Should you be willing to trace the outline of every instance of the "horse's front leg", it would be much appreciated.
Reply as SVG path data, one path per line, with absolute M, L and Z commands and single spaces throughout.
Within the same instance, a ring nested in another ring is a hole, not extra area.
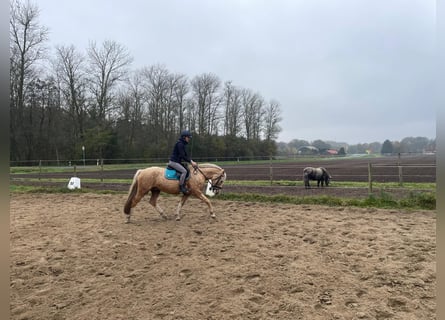
M 216 218 L 216 216 L 214 212 L 213 211 L 213 207 L 210 201 L 203 193 L 199 192 L 200 193 L 196 194 L 196 197 L 206 203 L 208 207 L 209 213 L 212 218 Z
M 181 220 L 181 211 L 182 207 L 186 201 L 188 199 L 189 195 L 183 195 L 181 198 L 180 202 L 178 204 L 176 211 L 176 219 L 177 221 Z

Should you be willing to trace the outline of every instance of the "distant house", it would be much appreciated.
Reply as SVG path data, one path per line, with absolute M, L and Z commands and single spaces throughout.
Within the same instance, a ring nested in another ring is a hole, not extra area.
M 328 149 L 324 151 L 326 152 L 325 153 L 329 155 L 338 155 L 338 151 L 334 149 Z
M 297 149 L 297 154 L 304 155 L 312 155 L 319 154 L 319 149 L 313 146 L 303 146 Z

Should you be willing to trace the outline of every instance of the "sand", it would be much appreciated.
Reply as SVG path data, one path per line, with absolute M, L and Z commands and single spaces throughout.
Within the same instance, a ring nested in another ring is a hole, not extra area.
M 166 221 L 149 205 L 147 196 L 133 211 L 132 223 L 126 225 L 122 209 L 127 195 L 71 194 L 13 194 L 10 198 L 10 303 L 11 319 L 135 319 L 392 319 L 436 319 L 436 211 L 391 210 L 224 201 L 212 198 L 217 219 L 209 218 L 205 205 L 195 199 L 190 199 L 183 208 L 184 218 L 176 222 L 173 216 L 179 197 L 161 195 L 159 202 L 170 216 Z

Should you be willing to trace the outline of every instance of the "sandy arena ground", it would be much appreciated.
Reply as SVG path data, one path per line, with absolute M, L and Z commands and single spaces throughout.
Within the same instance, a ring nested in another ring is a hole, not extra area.
M 178 222 L 173 219 L 178 197 L 161 195 L 159 201 L 172 219 L 163 220 L 149 204 L 147 196 L 133 211 L 132 224 L 125 224 L 122 209 L 127 195 L 100 195 L 92 194 L 12 194 L 10 198 L 11 275 L 10 294 L 11 319 L 75 319 L 79 320 L 108 319 L 142 320 L 157 319 L 324 319 L 417 319 L 421 320 L 436 319 L 436 211 L 409 211 L 237 202 L 212 199 L 218 219 L 214 220 L 208 216 L 205 205 L 193 198 L 183 207 L 184 219 Z

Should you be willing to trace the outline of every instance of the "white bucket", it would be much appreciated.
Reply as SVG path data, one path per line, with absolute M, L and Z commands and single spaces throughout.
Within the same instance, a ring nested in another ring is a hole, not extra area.
M 76 177 L 71 177 L 67 187 L 68 187 L 68 189 L 72 190 L 76 189 L 80 189 L 81 187 L 80 178 Z
M 211 197 L 215 196 L 215 192 L 212 189 L 212 185 L 210 181 L 209 182 L 208 180 L 206 189 L 205 193 L 206 195 Z

